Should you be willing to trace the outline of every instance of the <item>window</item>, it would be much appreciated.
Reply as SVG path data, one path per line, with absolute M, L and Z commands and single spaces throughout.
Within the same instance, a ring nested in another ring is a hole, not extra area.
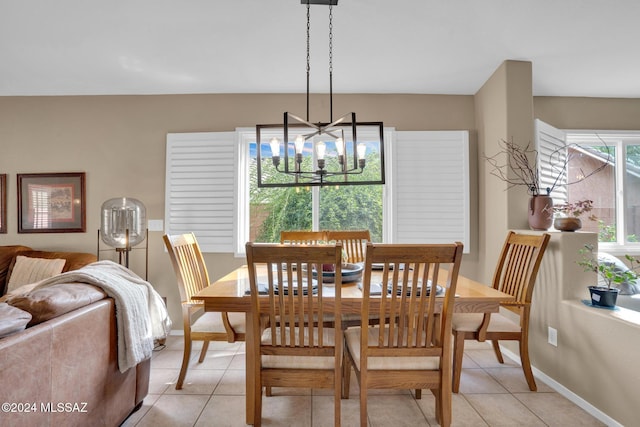
M 624 251 L 631 248 L 640 249 L 640 132 L 610 131 L 581 131 L 573 130 L 561 131 L 537 120 L 536 127 L 542 185 L 549 182 L 553 165 L 550 165 L 549 154 L 566 146 L 565 154 L 569 160 L 566 173 L 561 180 L 561 184 L 552 194 L 555 204 L 566 202 L 572 203 L 584 199 L 592 200 L 594 208 L 591 213 L 595 219 L 582 218 L 582 230 L 596 232 L 603 249 Z M 568 185 L 587 173 L 598 168 L 602 170 L 583 181 Z
M 383 242 L 383 187 L 378 185 L 336 186 L 283 188 L 277 187 L 257 188 L 257 169 L 255 131 L 250 131 L 246 142 L 249 146 L 249 239 L 258 242 L 280 242 L 280 230 L 332 229 L 336 230 L 369 229 L 374 242 Z M 372 182 L 380 173 L 380 163 L 369 160 L 360 178 L 365 180 L 371 177 Z M 370 136 L 375 140 L 379 139 L 376 129 L 372 129 L 373 134 L 360 130 L 358 134 L 358 141 L 366 141 Z M 281 136 L 281 129 L 262 129 L 263 140 L 268 140 L 273 136 Z M 268 169 L 262 164 L 263 173 Z M 263 160 L 268 163 L 270 158 Z
M 606 162 L 604 169 L 597 174 L 578 184 L 568 187 L 568 199 L 572 201 L 588 198 L 594 201 L 594 209 L 592 213 L 597 217 L 597 221 L 585 221 L 590 225 L 591 231 L 599 232 L 599 242 L 603 243 L 602 248 L 638 246 L 638 236 L 640 236 L 640 223 L 637 218 L 640 211 L 640 134 L 607 131 L 587 132 L 567 131 L 567 143 L 573 143 L 586 148 L 587 154 L 581 162 L 569 162 L 569 174 L 580 174 L 586 162 Z
M 279 241 L 279 232 L 284 222 L 289 229 L 370 229 L 373 241 L 404 243 L 436 243 L 462 241 L 468 254 L 470 246 L 469 171 L 468 131 L 408 132 L 384 131 L 386 179 L 386 185 L 336 186 L 305 188 L 256 188 L 255 173 L 255 129 L 250 128 L 229 132 L 167 134 L 165 201 L 165 231 L 170 234 L 192 231 L 196 234 L 203 252 L 230 252 L 242 257 L 245 242 L 250 240 Z

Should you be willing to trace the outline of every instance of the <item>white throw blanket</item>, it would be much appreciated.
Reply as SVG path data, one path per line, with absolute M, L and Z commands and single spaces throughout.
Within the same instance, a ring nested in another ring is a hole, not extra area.
M 163 339 L 168 335 L 171 329 L 171 321 L 169 317 L 163 300 L 150 284 L 125 267 L 112 261 L 105 260 L 96 262 L 85 266 L 77 270 L 70 271 L 50 278 L 38 283 L 37 288 L 58 284 L 76 282 L 91 284 L 102 288 L 107 295 L 115 300 L 115 306 L 118 337 L 118 363 L 120 372 L 124 372 L 147 358 L 151 357 L 154 345 L 154 339 Z

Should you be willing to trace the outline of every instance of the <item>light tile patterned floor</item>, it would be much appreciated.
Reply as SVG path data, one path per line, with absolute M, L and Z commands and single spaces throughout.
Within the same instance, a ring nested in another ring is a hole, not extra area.
M 164 349 L 155 352 L 152 361 L 149 395 L 145 398 L 143 407 L 124 422 L 123 427 L 172 427 L 245 426 L 244 419 L 244 343 L 212 343 L 203 364 L 196 363 L 201 343 L 195 343 L 190 366 L 183 390 L 174 390 L 182 356 L 182 336 L 170 336 Z M 603 426 L 599 421 L 537 379 L 538 393 L 530 392 L 519 366 L 505 358 L 505 365 L 498 364 L 490 346 L 485 343 L 474 343 L 469 341 L 466 345 L 460 393 L 453 396 L 453 426 Z M 274 396 L 263 399 L 263 426 L 293 426 L 324 427 L 333 425 L 333 401 L 329 390 L 289 389 L 274 389 Z M 421 400 L 415 400 L 410 391 L 396 390 L 371 390 L 369 400 L 369 423 L 370 427 L 403 426 L 436 426 L 433 395 L 425 391 Z M 351 382 L 351 399 L 342 401 L 342 426 L 357 426 L 359 422 L 358 385 L 354 376 Z

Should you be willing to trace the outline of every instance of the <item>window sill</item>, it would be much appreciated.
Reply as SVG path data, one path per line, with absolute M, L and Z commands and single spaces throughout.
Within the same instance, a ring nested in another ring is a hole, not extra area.
M 575 308 L 582 310 L 588 310 L 590 314 L 604 317 L 640 328 L 640 312 L 617 306 L 615 310 L 601 309 L 587 306 L 582 301 L 570 300 L 565 300 L 562 304 L 567 304 Z

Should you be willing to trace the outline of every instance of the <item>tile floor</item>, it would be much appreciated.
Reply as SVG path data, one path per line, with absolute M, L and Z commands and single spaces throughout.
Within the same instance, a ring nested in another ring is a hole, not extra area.
M 123 427 L 202 426 L 245 426 L 244 417 L 245 400 L 244 393 L 244 343 L 211 343 L 206 359 L 202 364 L 197 363 L 200 343 L 196 343 L 183 389 L 178 391 L 175 387 L 182 356 L 182 336 L 170 336 L 164 349 L 154 352 L 151 368 L 150 389 L 142 408 L 125 421 Z M 498 364 L 489 344 L 466 342 L 460 393 L 453 396 L 453 426 L 599 426 L 603 424 L 537 379 L 538 392 L 529 392 L 520 367 L 506 358 L 504 365 Z M 273 397 L 265 397 L 263 403 L 263 426 L 304 426 L 323 427 L 333 425 L 333 399 L 328 390 L 289 389 L 275 388 Z M 434 399 L 430 392 L 425 391 L 421 400 L 415 400 L 410 391 L 396 390 L 371 390 L 369 400 L 369 426 L 435 426 Z M 358 387 L 356 379 L 352 377 L 351 399 L 342 401 L 342 426 L 357 426 L 359 421 Z

